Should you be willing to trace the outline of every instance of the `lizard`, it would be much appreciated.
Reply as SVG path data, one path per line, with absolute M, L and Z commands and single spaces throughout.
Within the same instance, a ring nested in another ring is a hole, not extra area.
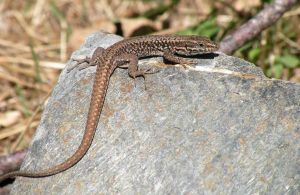
M 0 176 L 0 182 L 8 178 L 20 176 L 33 178 L 51 176 L 69 169 L 82 159 L 88 150 L 92 142 L 97 126 L 104 102 L 110 78 L 116 68 L 124 64 L 128 64 L 128 73 L 130 77 L 135 78 L 140 76 L 144 77 L 146 73 L 151 73 L 147 70 L 140 70 L 138 67 L 138 59 L 143 57 L 160 56 L 169 61 L 174 63 L 190 65 L 196 62 L 185 57 L 214 52 L 219 49 L 219 44 L 212 41 L 205 37 L 193 35 L 147 35 L 145 36 L 139 36 L 130 38 L 126 38 L 112 45 L 106 49 L 100 47 L 96 48 L 92 56 L 79 60 L 74 59 L 79 64 L 86 62 L 90 65 L 97 65 L 96 70 L 91 97 L 90 105 L 87 117 L 85 129 L 83 137 L 79 146 L 72 156 L 71 156 L 61 163 L 52 167 L 38 172 L 28 171 L 13 171 Z

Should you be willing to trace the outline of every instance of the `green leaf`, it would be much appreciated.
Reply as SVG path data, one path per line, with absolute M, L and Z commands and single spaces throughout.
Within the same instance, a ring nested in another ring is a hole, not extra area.
M 51 0 L 53 1 L 50 1 L 49 8 L 50 6 L 50 11 L 53 16 L 59 20 L 65 20 L 65 18 L 64 13 L 60 11 L 58 6 L 57 5 L 56 1 L 55 0 Z
M 216 24 L 216 22 L 215 18 L 211 18 L 207 20 L 197 26 L 196 30 L 197 34 L 209 37 L 211 37 L 217 33 L 220 29 L 219 28 Z
M 268 77 L 274 77 L 278 79 L 281 78 L 281 77 L 283 73 L 284 68 L 282 64 L 275 64 L 269 69 L 268 69 L 266 73 Z
M 248 58 L 252 61 L 255 61 L 258 57 L 261 51 L 261 49 L 259 48 L 254 48 L 250 50 L 248 54 Z
M 212 37 L 216 35 L 220 30 L 216 23 L 216 19 L 213 17 L 211 17 L 204 21 L 193 27 L 188 28 L 185 30 L 178 32 L 178 34 L 185 35 L 199 35 L 208 37 Z
M 34 62 L 35 72 L 35 80 L 40 83 L 42 82 L 40 71 L 40 67 L 39 60 L 37 53 L 35 51 L 33 41 L 34 40 L 30 39 L 29 47 L 30 47 L 32 58 Z
M 23 88 L 20 87 L 22 86 L 16 85 L 15 90 L 18 98 L 22 106 L 22 110 L 23 114 L 27 117 L 29 117 L 33 114 L 30 111 L 28 104 L 28 100 L 27 102 Z
M 178 4 L 180 0 L 172 0 L 171 3 L 168 4 L 164 4 L 163 1 L 157 1 L 160 2 L 158 6 L 145 12 L 145 13 L 140 16 L 151 19 L 155 19 L 157 16 L 161 15 L 172 8 Z M 150 0 L 149 2 L 151 2 Z
M 293 55 L 287 54 L 286 54 L 282 56 L 277 56 L 276 58 L 276 62 L 281 63 L 285 65 L 285 67 L 290 68 L 295 68 L 299 66 L 300 62 L 299 58 Z

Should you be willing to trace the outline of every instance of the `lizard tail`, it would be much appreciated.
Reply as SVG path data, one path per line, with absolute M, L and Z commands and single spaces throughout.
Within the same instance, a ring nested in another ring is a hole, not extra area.
M 50 168 L 43 171 L 38 172 L 22 171 L 18 171 L 10 172 L 1 176 L 0 177 L 0 182 L 6 179 L 18 176 L 27 177 L 44 177 L 54 175 L 58 173 L 66 170 L 78 163 L 88 150 L 92 142 L 97 126 L 101 111 L 103 106 L 110 75 L 110 71 L 107 66 L 99 66 L 98 64 L 94 82 L 93 89 L 87 121 L 85 131 L 81 143 L 75 153 L 70 157 L 62 163 Z

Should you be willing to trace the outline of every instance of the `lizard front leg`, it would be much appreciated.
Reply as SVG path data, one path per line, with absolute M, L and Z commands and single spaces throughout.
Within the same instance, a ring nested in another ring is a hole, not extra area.
M 185 69 L 186 67 L 186 65 L 192 65 L 196 63 L 195 61 L 187 59 L 183 57 L 180 57 L 175 55 L 170 51 L 164 51 L 163 56 L 163 58 L 169 61 L 177 64 L 181 64 Z

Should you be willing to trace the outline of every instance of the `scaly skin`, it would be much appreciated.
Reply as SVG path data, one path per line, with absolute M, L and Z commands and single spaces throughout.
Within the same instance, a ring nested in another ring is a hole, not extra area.
M 195 36 L 160 35 L 154 35 L 150 36 L 141 36 L 123 40 L 111 46 L 105 50 L 102 48 L 97 48 L 91 59 L 87 58 L 77 63 L 85 61 L 90 63 L 90 65 L 97 65 L 96 75 L 95 77 L 89 110 L 86 125 L 85 132 L 80 145 L 74 154 L 62 163 L 50 168 L 38 172 L 24 171 L 16 171 L 5 174 L 0 177 L 0 182 L 8 178 L 19 176 L 28 177 L 44 177 L 53 175 L 59 173 L 68 169 L 77 163 L 87 152 L 92 142 L 103 106 L 106 93 L 110 77 L 115 69 L 119 66 L 127 63 L 129 64 L 128 71 L 129 75 L 134 78 L 140 76 L 144 76 L 145 72 L 138 70 L 138 58 L 152 56 L 161 56 L 172 62 L 180 64 L 192 64 L 193 61 L 174 55 L 177 54 L 187 56 L 214 52 L 219 48 L 218 44 L 213 42 L 205 37 Z

